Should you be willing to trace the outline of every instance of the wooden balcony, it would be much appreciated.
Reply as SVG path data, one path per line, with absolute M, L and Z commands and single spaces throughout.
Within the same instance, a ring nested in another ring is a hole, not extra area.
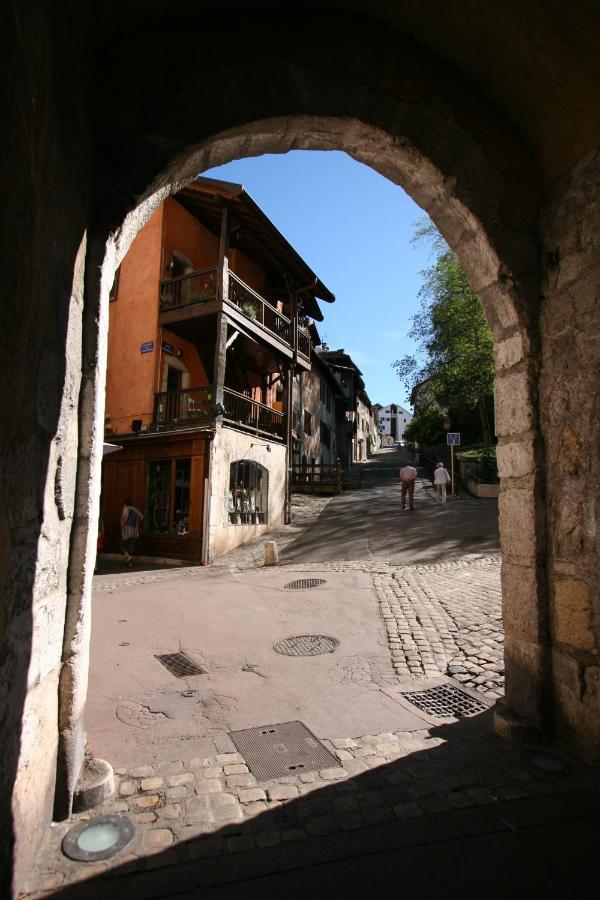
M 215 314 L 222 308 L 232 322 L 249 331 L 256 337 L 265 341 L 289 359 L 296 358 L 303 368 L 310 369 L 311 340 L 307 331 L 299 326 L 231 271 L 227 270 L 226 285 L 218 267 L 211 267 L 161 282 L 159 290 L 159 324 L 186 336 L 186 327 L 184 322 Z M 192 330 L 188 324 L 187 330 Z
M 224 424 L 242 428 L 257 434 L 281 441 L 285 441 L 286 436 L 285 417 L 284 413 L 251 399 L 246 396 L 228 388 L 224 388 L 223 395 L 223 403 L 225 410 L 223 417 Z
M 173 429 L 212 424 L 215 419 L 215 397 L 213 385 L 199 388 L 190 388 L 182 390 L 155 394 L 153 424 L 156 429 Z
M 215 391 L 212 385 L 199 388 L 190 388 L 177 391 L 159 393 L 155 395 L 153 423 L 155 431 L 170 430 L 179 430 L 205 426 L 214 426 L 216 418 L 215 407 Z M 279 441 L 285 441 L 286 436 L 285 417 L 284 413 L 254 400 L 229 388 L 223 388 L 223 424 L 228 427 L 238 428 Z

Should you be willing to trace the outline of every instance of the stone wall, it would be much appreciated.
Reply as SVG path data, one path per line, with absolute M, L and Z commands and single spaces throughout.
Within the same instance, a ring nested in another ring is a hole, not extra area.
M 544 469 L 546 478 L 548 543 L 547 566 L 551 610 L 549 628 L 552 650 L 551 666 L 555 703 L 555 726 L 560 739 L 600 760 L 600 589 L 600 536 L 598 530 L 600 493 L 600 154 L 592 154 L 554 187 L 542 217 L 543 250 L 545 266 L 541 308 L 542 362 L 540 385 L 540 406 L 545 445 Z
M 0 49 L 7 68 L 3 81 L 3 164 L 1 168 L 1 320 L 0 465 L 0 803 L 0 895 L 9 897 L 15 844 L 17 874 L 28 869 L 52 815 L 59 736 L 59 681 L 72 646 L 64 641 L 72 531 L 76 514 L 78 465 L 78 410 L 86 339 L 83 307 L 89 197 L 88 82 L 78 39 L 78 12 L 56 32 L 49 7 L 24 0 L 15 10 L 5 11 L 3 34 L 10 42 Z M 80 683 L 85 685 L 86 663 L 80 669 Z

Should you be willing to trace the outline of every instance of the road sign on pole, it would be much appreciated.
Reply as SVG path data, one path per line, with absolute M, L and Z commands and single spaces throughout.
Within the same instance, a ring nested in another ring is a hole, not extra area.
M 453 495 L 455 492 L 454 462 L 454 446 L 460 446 L 460 433 L 447 432 L 447 445 L 449 445 L 451 450 L 451 490 Z

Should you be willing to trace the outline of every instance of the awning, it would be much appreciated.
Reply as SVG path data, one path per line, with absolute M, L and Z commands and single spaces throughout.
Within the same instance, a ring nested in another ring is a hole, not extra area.
M 109 454 L 117 451 L 123 449 L 122 446 L 108 443 L 104 442 L 103 445 L 103 457 Z

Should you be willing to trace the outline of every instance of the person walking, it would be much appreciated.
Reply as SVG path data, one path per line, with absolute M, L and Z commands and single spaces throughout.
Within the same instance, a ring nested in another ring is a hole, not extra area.
M 132 505 L 132 500 L 128 497 L 123 500 L 123 506 L 121 516 L 121 549 L 124 555 L 126 564 L 129 568 L 133 566 L 136 541 L 139 536 L 139 527 L 144 518 L 143 514 L 137 508 Z
M 401 505 L 404 510 L 406 506 L 406 499 L 408 493 L 409 510 L 414 510 L 414 494 L 415 480 L 417 476 L 417 472 L 416 468 L 406 463 L 400 470 L 401 492 Z
M 447 485 L 452 481 L 450 475 L 443 462 L 438 462 L 434 472 L 434 484 L 436 488 L 438 500 L 444 505 L 446 502 Z

